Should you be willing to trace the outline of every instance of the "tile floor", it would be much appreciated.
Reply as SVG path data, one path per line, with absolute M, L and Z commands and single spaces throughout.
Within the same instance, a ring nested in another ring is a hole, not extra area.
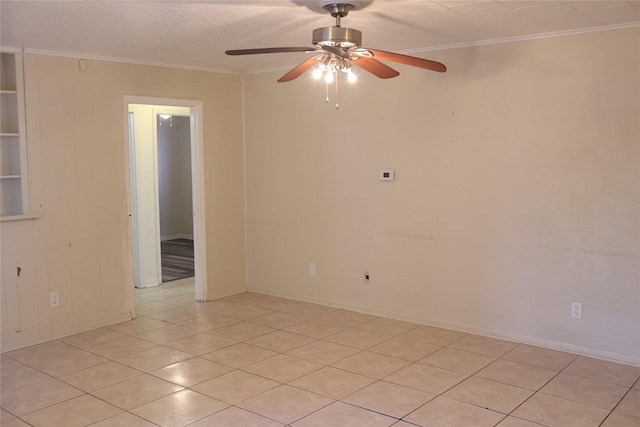
M 331 426 L 473 426 L 528 427 L 539 426 L 640 426 L 640 368 L 505 341 L 248 292 L 204 303 L 194 302 L 193 283 L 187 279 L 156 288 L 136 291 L 138 319 L 3 354 L 1 358 L 1 426 L 193 426 L 292 427 Z

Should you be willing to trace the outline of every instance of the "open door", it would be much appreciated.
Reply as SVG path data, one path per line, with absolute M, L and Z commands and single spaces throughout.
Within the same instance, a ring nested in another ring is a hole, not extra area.
M 202 154 L 202 108 L 201 101 L 180 100 L 139 97 L 125 97 L 125 104 L 127 115 L 127 137 L 129 148 L 129 172 L 128 176 L 130 195 L 130 242 L 132 279 L 136 287 L 146 287 L 160 285 L 162 281 L 160 246 L 160 225 L 158 181 L 157 119 L 160 114 L 166 114 L 190 117 L 192 210 L 194 247 L 195 281 L 195 295 L 197 300 L 203 301 L 207 300 L 206 277 L 206 258 L 204 200 L 204 174 Z

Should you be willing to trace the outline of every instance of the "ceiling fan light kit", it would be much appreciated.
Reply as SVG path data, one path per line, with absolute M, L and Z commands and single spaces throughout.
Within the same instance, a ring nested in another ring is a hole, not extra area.
M 346 73 L 348 81 L 352 83 L 358 79 L 352 71 L 353 64 L 383 79 L 394 78 L 400 73 L 379 61 L 381 60 L 408 65 L 439 72 L 446 72 L 446 66 L 441 63 L 411 56 L 361 47 L 362 41 L 362 32 L 358 30 L 341 26 L 341 19 L 358 6 L 357 2 L 320 1 L 319 6 L 331 14 L 336 20 L 335 26 L 318 28 L 313 31 L 312 38 L 313 47 L 283 47 L 231 50 L 224 52 L 229 55 L 241 55 L 275 53 L 301 52 L 314 54 L 280 78 L 277 82 L 287 82 L 295 79 L 306 71 L 318 65 L 312 74 L 315 79 L 323 78 L 327 85 L 327 102 L 329 101 L 328 90 L 328 85 L 335 82 L 337 94 L 337 75 L 338 71 Z

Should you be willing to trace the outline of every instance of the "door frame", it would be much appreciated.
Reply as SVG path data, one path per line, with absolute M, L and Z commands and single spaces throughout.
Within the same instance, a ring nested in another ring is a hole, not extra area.
M 135 317 L 134 266 L 132 204 L 132 187 L 133 179 L 131 175 L 131 143 L 129 135 L 129 104 L 141 104 L 162 107 L 186 107 L 190 108 L 191 148 L 191 163 L 193 206 L 195 289 L 195 299 L 199 301 L 206 301 L 208 297 L 207 277 L 205 191 L 204 144 L 203 115 L 203 104 L 202 100 L 181 99 L 145 96 L 125 95 L 123 99 L 123 106 L 125 138 L 125 175 L 127 200 L 128 230 L 128 274 L 130 279 L 128 285 L 131 304 L 131 312 Z

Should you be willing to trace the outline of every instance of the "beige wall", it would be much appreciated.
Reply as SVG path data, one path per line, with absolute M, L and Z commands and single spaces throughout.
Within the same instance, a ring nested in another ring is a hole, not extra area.
M 126 181 L 126 159 L 124 95 L 195 99 L 203 101 L 207 231 L 207 251 L 208 293 L 210 298 L 246 290 L 242 105 L 242 82 L 239 76 L 88 60 L 88 71 L 80 72 L 77 59 L 28 54 L 26 58 L 27 111 L 31 167 L 32 205 L 41 218 L 35 220 L 1 223 L 3 271 L 6 265 L 22 266 L 21 278 L 3 272 L 2 293 L 2 351 L 115 322 L 130 317 L 133 281 L 129 244 L 128 191 Z M 61 306 L 49 309 L 50 291 L 60 291 Z
M 245 89 L 249 290 L 333 304 L 365 311 L 640 364 L 640 199 L 640 28 L 629 29 L 431 52 L 425 56 L 445 63 L 450 70 L 443 75 L 399 65 L 400 77 L 385 82 L 362 73 L 356 86 L 340 88 L 340 110 L 324 103 L 325 88 L 306 74 L 292 83 L 275 83 L 282 72 L 246 76 Z M 570 319 L 570 301 L 584 302 L 584 319 Z M 378 170 L 395 168 L 396 182 L 378 182 Z M 311 278 L 306 271 L 310 262 L 317 263 L 317 275 Z M 364 270 L 372 274 L 368 286 L 363 281 Z

